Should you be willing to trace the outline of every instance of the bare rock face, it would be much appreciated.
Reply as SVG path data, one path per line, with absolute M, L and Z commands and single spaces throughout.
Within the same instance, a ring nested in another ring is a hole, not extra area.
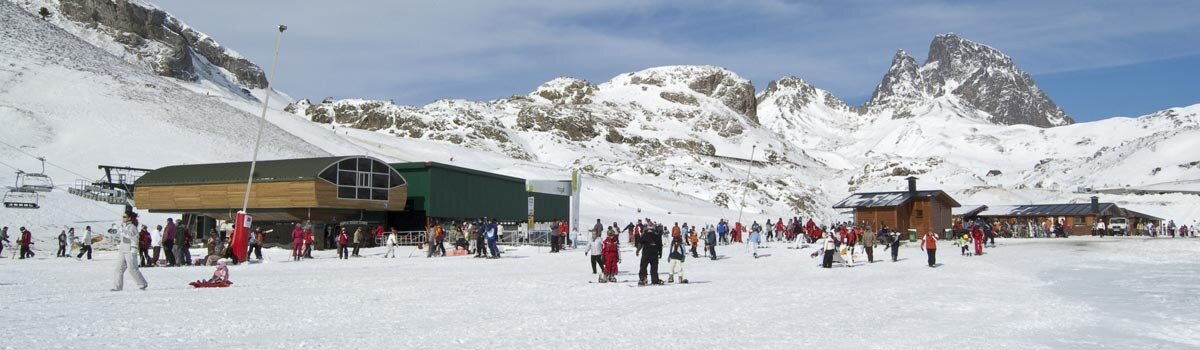
M 754 86 L 748 81 L 740 78 L 728 71 L 721 69 L 699 77 L 689 83 L 688 87 L 695 91 L 718 99 L 730 108 L 745 116 L 754 123 L 758 124 Z
M 953 34 L 943 34 L 935 37 L 930 45 L 929 54 L 925 63 L 918 67 L 914 59 L 902 50 L 896 53 L 888 72 L 864 106 L 872 110 L 892 109 L 894 117 L 913 117 L 912 107 L 944 96 L 955 96 L 966 106 L 990 114 L 992 122 L 1005 125 L 1024 124 L 1042 127 L 1048 127 L 1072 124 L 1072 120 L 1039 89 L 1028 74 L 1017 68 L 1010 57 L 991 47 L 970 41 Z
M 110 35 L 114 41 L 125 46 L 126 51 L 148 63 L 157 74 L 195 82 L 201 75 L 195 63 L 204 61 L 228 71 L 234 75 L 238 83 L 247 88 L 264 88 L 267 83 L 265 75 L 260 68 L 248 60 L 225 49 L 205 34 L 192 30 L 162 10 L 123 0 L 61 0 L 60 11 L 63 17 L 86 27 L 95 29 Z
M 530 94 L 531 97 L 538 97 L 557 104 L 567 104 L 580 105 L 592 103 L 592 98 L 597 90 L 597 86 L 584 80 L 577 79 L 566 77 L 560 77 L 543 84 Z

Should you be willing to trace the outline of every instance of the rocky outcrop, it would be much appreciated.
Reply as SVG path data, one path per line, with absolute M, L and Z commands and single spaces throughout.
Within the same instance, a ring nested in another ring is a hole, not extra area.
M 897 110 L 896 115 L 904 117 L 912 116 L 912 112 L 908 109 L 913 105 L 928 100 L 925 89 L 929 87 L 919 73 L 915 59 L 903 50 L 898 50 L 892 60 L 891 66 L 881 82 L 876 88 L 871 97 L 864 105 L 867 108 L 893 108 Z
M 59 11 L 65 19 L 111 36 L 114 42 L 123 45 L 125 50 L 138 60 L 150 66 L 157 74 L 190 81 L 198 80 L 201 75 L 195 65 L 206 61 L 231 73 L 239 84 L 246 88 L 262 88 L 267 85 L 266 76 L 260 68 L 248 60 L 224 48 L 207 35 L 193 30 L 162 10 L 126 0 L 61 0 Z

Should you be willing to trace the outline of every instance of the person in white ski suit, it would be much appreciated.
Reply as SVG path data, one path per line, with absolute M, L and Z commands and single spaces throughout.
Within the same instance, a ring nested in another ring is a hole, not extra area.
M 138 285 L 140 290 L 145 290 L 149 285 L 139 270 L 139 252 L 136 245 L 139 241 L 139 231 L 137 225 L 137 214 L 131 210 L 133 208 L 127 206 L 122 218 L 122 225 L 117 229 L 118 237 L 118 260 L 115 272 L 115 278 L 113 291 L 122 291 L 124 282 L 124 274 L 127 270 L 131 277 Z
M 390 254 L 392 258 L 395 258 L 395 248 L 397 241 L 396 232 L 394 230 L 390 231 L 386 238 L 386 242 L 387 250 L 383 257 L 387 258 Z

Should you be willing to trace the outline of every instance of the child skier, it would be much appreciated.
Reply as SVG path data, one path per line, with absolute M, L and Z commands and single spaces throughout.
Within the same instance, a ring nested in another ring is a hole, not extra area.
M 970 243 L 969 235 L 964 233 L 955 243 L 961 247 L 961 256 L 971 256 L 970 247 Z
M 225 261 L 219 261 L 212 277 L 207 280 L 199 280 L 188 284 L 198 288 L 205 287 L 226 287 L 233 283 L 229 279 L 229 273 Z
M 676 234 L 671 243 L 671 249 L 669 255 L 670 266 L 668 283 L 675 283 L 674 275 L 679 274 L 679 283 L 683 284 L 687 284 L 688 280 L 683 277 L 683 265 L 686 255 L 683 245 L 683 238 Z
M 616 282 L 617 267 L 620 260 L 617 242 L 618 239 L 616 234 L 610 232 L 608 236 L 603 242 L 602 251 L 604 265 L 603 266 L 603 272 L 604 276 L 601 280 L 601 283 L 608 282 Z

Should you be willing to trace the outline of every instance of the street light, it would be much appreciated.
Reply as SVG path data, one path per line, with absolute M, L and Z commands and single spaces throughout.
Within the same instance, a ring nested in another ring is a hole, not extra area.
M 740 207 L 738 220 L 735 224 L 735 229 L 739 224 L 740 226 L 746 203 L 745 201 L 748 193 L 748 187 L 751 176 L 751 172 L 756 148 L 757 145 L 753 145 L 749 164 L 747 170 L 747 176 L 746 181 L 744 185 L 744 189 Z M 742 234 L 747 234 L 744 232 L 739 232 Z M 747 252 L 749 246 L 747 244 Z M 746 227 L 745 224 L 741 226 Z
M 239 261 L 245 261 L 246 243 L 248 239 L 249 229 L 246 218 L 246 213 L 252 184 L 265 121 L 266 113 L 271 95 L 271 82 L 274 76 L 278 60 L 281 41 L 283 32 L 287 29 L 286 25 L 279 24 L 277 27 L 278 32 L 273 59 L 267 80 L 265 95 L 262 107 L 253 151 L 252 160 L 245 191 L 242 209 L 236 216 L 234 225 L 233 250 Z

